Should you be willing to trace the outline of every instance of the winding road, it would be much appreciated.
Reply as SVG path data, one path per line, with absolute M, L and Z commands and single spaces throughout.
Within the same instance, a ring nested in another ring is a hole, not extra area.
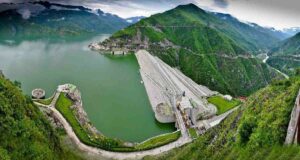
M 117 152 L 107 151 L 102 149 L 89 146 L 81 142 L 77 136 L 76 135 L 71 126 L 63 116 L 55 107 L 55 105 L 58 99 L 61 92 L 57 91 L 54 96 L 53 100 L 50 105 L 46 105 L 36 102 L 34 102 L 36 105 L 44 107 L 49 110 L 52 111 L 54 117 L 56 117 L 60 122 L 63 126 L 67 134 L 70 138 L 77 146 L 79 149 L 89 154 L 95 155 L 95 156 L 99 155 L 99 158 L 102 157 L 113 159 L 121 159 L 119 160 L 128 159 L 141 159 L 146 156 L 153 155 L 151 156 L 156 155 L 173 149 L 181 146 L 191 142 L 193 140 L 185 136 L 182 136 L 177 140 L 173 142 L 163 146 L 149 150 L 132 152 Z

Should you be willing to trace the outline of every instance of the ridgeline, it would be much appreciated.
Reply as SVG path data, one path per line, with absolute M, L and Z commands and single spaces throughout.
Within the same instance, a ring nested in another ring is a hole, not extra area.
M 280 77 L 277 73 L 252 55 L 279 41 L 275 36 L 256 30 L 252 27 L 243 23 L 239 25 L 226 21 L 212 13 L 203 10 L 192 4 L 187 5 L 182 5 L 163 13 L 154 15 L 115 33 L 110 37 L 99 45 L 112 49 L 117 48 L 129 50 L 142 49 L 146 49 L 152 54 L 156 55 L 171 66 L 180 68 L 183 73 L 198 83 L 205 85 L 214 90 L 233 95 L 248 95 L 265 86 L 274 78 Z

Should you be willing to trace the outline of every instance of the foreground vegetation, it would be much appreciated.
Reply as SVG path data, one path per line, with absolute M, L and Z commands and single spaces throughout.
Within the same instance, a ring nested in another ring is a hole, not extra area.
M 245 104 L 243 104 L 241 108 L 234 112 L 219 125 L 200 137 L 192 143 L 183 147 L 174 150 L 164 155 L 153 157 L 147 157 L 144 159 L 159 159 L 163 160 L 170 159 L 195 159 L 213 160 L 226 159 L 249 160 L 258 159 L 256 160 L 271 159 L 300 159 L 300 147 L 296 146 L 287 146 L 283 145 L 285 138 L 288 125 L 290 118 L 290 114 L 294 105 L 294 102 L 300 87 L 300 77 L 295 77 L 288 80 L 274 82 L 269 86 L 261 90 L 249 97 Z
M 197 136 L 198 136 L 196 131 L 195 128 L 189 128 L 188 131 L 191 137 L 193 138 L 197 138 Z
M 73 104 L 73 103 L 65 94 L 61 93 L 56 104 L 56 107 L 59 112 L 63 115 L 72 127 L 75 133 L 80 140 L 82 142 L 90 146 L 92 146 L 100 148 L 105 150 L 123 152 L 129 152 L 143 150 L 147 150 L 155 148 L 172 142 L 177 140 L 180 136 L 181 135 L 179 131 L 172 133 L 166 134 L 152 138 L 136 145 L 134 146 L 125 146 L 123 142 L 121 140 L 109 138 L 104 136 L 105 135 L 97 134 L 98 135 L 89 134 L 86 128 L 79 123 L 75 116 L 74 110 L 70 109 Z
M 208 102 L 216 106 L 218 111 L 217 114 L 218 115 L 222 114 L 237 106 L 241 103 L 239 100 L 234 99 L 230 101 L 225 99 L 221 96 L 213 96 L 208 98 Z
M 61 145 L 60 139 L 59 137 L 40 111 L 32 102 L 30 97 L 23 95 L 19 87 L 14 84 L 4 77 L 0 75 L 0 160 L 20 160 L 18 159 L 26 160 L 37 160 L 44 159 L 42 160 L 65 159 L 80 159 L 71 152 L 64 149 Z

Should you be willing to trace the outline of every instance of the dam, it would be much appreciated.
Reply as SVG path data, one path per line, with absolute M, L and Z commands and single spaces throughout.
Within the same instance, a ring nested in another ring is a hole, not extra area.
M 194 127 L 199 119 L 208 119 L 216 115 L 217 109 L 215 106 L 207 102 L 206 98 L 219 93 L 210 90 L 210 89 L 204 86 L 199 85 L 189 78 L 183 74 L 180 70 L 171 67 L 158 58 L 152 55 L 145 50 L 140 50 L 134 55 L 136 55 L 140 68 L 140 73 L 142 77 L 152 108 L 156 118 L 159 122 L 164 123 L 176 122 L 177 128 L 181 130 L 183 136 L 189 134 L 185 133 L 188 127 Z

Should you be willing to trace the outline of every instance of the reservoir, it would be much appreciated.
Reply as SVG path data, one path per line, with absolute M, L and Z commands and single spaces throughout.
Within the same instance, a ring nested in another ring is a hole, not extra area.
M 4 43 L 0 44 L 0 68 L 9 79 L 21 82 L 24 93 L 29 95 L 34 88 L 43 88 L 46 92 L 46 97 L 51 96 L 59 84 L 71 83 L 77 86 L 82 94 L 83 104 L 84 108 L 87 113 L 89 118 L 94 125 L 100 132 L 109 137 L 118 138 L 126 141 L 135 142 L 140 142 L 153 136 L 174 131 L 174 124 L 161 124 L 156 121 L 152 110 L 144 87 L 141 81 L 138 64 L 134 55 L 120 56 L 110 56 L 98 54 L 89 50 L 87 46 L 92 42 L 103 40 L 110 35 L 101 35 L 78 41 L 66 41 L 52 42 L 45 40 L 23 40 L 17 43 L 8 40 Z

